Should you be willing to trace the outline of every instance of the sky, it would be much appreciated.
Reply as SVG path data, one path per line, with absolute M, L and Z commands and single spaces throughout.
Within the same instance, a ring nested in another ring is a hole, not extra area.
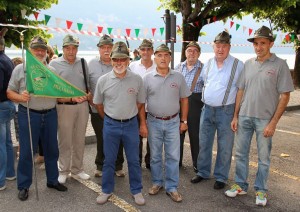
M 77 29 L 77 23 L 83 23 L 83 30 L 97 32 L 97 26 L 103 26 L 103 33 L 108 34 L 107 27 L 113 28 L 112 34 L 117 35 L 119 29 L 122 36 L 126 35 L 125 29 L 131 29 L 130 37 L 136 37 L 134 29 L 140 29 L 139 38 L 150 38 L 155 40 L 154 45 L 155 47 L 161 44 L 158 40 L 162 40 L 165 38 L 160 33 L 160 28 L 165 26 L 162 17 L 164 14 L 164 9 L 158 10 L 160 3 L 158 0 L 128 0 L 124 1 L 118 0 L 87 0 L 83 1 L 65 0 L 59 0 L 58 5 L 54 5 L 49 9 L 40 11 L 39 20 L 44 19 L 44 14 L 52 16 L 47 26 L 52 27 L 56 27 L 56 23 L 55 19 L 61 19 L 60 28 L 66 28 L 65 22 L 68 20 L 73 22 L 72 29 Z M 232 47 L 232 52 L 253 52 L 252 46 L 243 46 L 251 44 L 245 39 L 249 38 L 248 28 L 256 29 L 263 25 L 269 26 L 268 22 L 262 21 L 258 23 L 253 20 L 251 16 L 247 16 L 240 20 L 234 19 L 233 23 L 241 25 L 237 31 L 235 25 L 230 29 L 230 20 L 225 23 L 218 22 L 207 25 L 201 30 L 208 35 L 199 38 L 198 42 L 212 42 L 215 36 L 226 28 L 228 29 L 232 37 L 232 44 L 242 44 L 242 46 Z M 74 35 L 80 39 L 80 50 L 97 50 L 96 45 L 100 37 L 84 35 Z M 60 48 L 62 44 L 62 40 L 66 33 L 55 33 L 48 31 L 55 37 L 49 40 L 50 45 L 56 45 Z M 293 53 L 293 48 L 281 47 L 275 48 L 273 49 L 282 53 Z M 131 50 L 137 48 L 141 41 L 129 40 Z M 181 51 L 181 37 L 177 36 L 178 41 L 175 45 L 175 51 Z M 202 51 L 212 51 L 211 45 L 201 43 Z M 176 24 L 181 25 L 182 19 L 180 14 L 176 14 Z M 275 42 L 275 45 L 281 46 L 279 35 Z M 156 28 L 156 32 L 153 38 L 151 28 Z M 243 33 L 243 26 L 248 27 Z M 148 33 L 145 35 L 145 29 L 148 29 Z

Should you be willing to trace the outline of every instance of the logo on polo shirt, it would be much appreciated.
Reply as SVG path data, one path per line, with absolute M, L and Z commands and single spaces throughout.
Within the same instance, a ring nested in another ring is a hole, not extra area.
M 136 92 L 137 91 L 133 88 L 129 88 L 127 91 L 128 94 L 135 94 Z
M 270 76 L 271 76 L 275 75 L 276 71 L 274 70 L 270 70 L 266 71 L 266 74 Z
M 178 88 L 178 84 L 176 82 L 172 82 L 170 85 L 171 88 Z

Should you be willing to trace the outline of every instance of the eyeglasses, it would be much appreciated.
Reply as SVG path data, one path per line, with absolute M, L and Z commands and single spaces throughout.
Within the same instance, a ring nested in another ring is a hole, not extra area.
M 128 58 L 112 58 L 112 61 L 115 62 L 126 62 Z

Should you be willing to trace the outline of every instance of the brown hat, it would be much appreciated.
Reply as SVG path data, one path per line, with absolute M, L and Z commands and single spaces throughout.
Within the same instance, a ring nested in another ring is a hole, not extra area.
M 99 47 L 103 45 L 113 45 L 113 39 L 109 36 L 105 34 L 105 35 L 102 36 L 99 41 L 97 45 L 97 47 Z
M 215 38 L 214 43 L 225 43 L 230 44 L 230 41 L 231 37 L 228 32 L 224 31 L 222 31 L 222 32 L 218 34 Z
M 153 45 L 152 41 L 147 39 L 143 39 L 142 43 L 140 44 L 139 48 L 152 48 L 153 50 Z
M 43 38 L 39 36 L 35 36 L 34 39 L 33 37 L 30 43 L 30 48 L 33 49 L 40 48 L 46 50 L 48 50 L 47 43 Z
M 167 45 L 163 44 L 162 44 L 156 48 L 154 54 L 156 54 L 158 52 L 167 52 L 171 55 L 172 52 L 170 50 Z
M 71 45 L 77 46 L 77 47 L 79 46 L 79 42 L 78 38 L 76 38 L 73 36 L 69 34 L 65 36 L 63 40 L 63 47 Z
M 254 42 L 254 39 L 257 38 L 266 38 L 273 42 L 274 40 L 273 34 L 271 30 L 267 27 L 266 26 L 262 26 L 262 27 L 256 30 L 254 34 L 254 37 L 247 39 L 249 42 Z
M 112 50 L 110 56 L 112 58 L 130 58 L 129 54 L 130 56 L 129 50 L 127 46 L 124 42 L 120 41 L 118 42 L 117 42 L 113 45 Z
M 196 41 L 191 41 L 186 47 L 187 50 L 189 47 L 196 47 L 200 53 L 201 51 L 201 49 L 199 45 Z

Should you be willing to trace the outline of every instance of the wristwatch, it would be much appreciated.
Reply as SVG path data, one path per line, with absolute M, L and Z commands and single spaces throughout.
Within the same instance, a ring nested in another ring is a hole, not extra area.
M 187 121 L 180 120 L 182 121 L 179 122 L 186 124 L 187 124 Z

